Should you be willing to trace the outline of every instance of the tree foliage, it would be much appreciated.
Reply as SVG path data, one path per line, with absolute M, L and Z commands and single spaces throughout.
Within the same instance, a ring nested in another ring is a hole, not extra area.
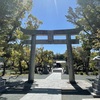
M 20 25 L 21 25 L 21 19 L 25 17 L 25 13 L 29 11 L 30 11 L 30 10 L 32 6 L 32 1 L 30 0 L 31 1 L 27 0 L 1 0 L 0 3 L 0 16 L 1 14 L 0 19 L 0 33 L 6 34 L 4 33 L 6 33 L 10 34 L 15 31 L 16 28 Z
M 42 48 L 37 48 L 36 53 L 36 63 L 42 65 L 42 66 L 47 65 L 52 65 L 53 63 L 53 55 L 54 55 L 52 51 L 44 50 L 44 47 L 40 47 Z
M 82 39 L 86 39 L 87 36 L 87 40 L 82 40 L 84 45 L 84 42 L 89 42 L 89 45 L 93 46 L 92 42 L 95 38 L 97 39 L 95 36 L 97 36 L 98 32 L 98 31 L 100 28 L 100 22 L 99 24 L 100 18 L 100 1 L 98 0 L 93 1 L 95 0 L 87 0 L 89 1 L 85 0 L 84 1 L 82 0 L 77 0 L 78 6 L 77 5 L 76 9 L 72 9 L 71 6 L 68 11 L 68 13 L 70 14 L 66 15 L 67 20 L 72 23 L 76 25 L 78 27 L 82 27 L 83 29 L 82 33 L 83 35 L 85 31 L 85 33 L 86 37 Z M 98 40 L 99 39 L 100 39 L 99 37 Z
M 57 53 L 56 55 L 55 53 L 53 59 L 56 60 L 65 60 L 65 58 L 64 54 L 61 54 Z
M 22 72 L 22 68 L 28 68 L 29 64 L 29 53 L 30 49 L 29 46 L 24 45 L 22 42 L 22 41 L 31 37 L 24 35 L 23 31 L 22 33 L 20 29 L 22 22 L 23 18 L 25 18 L 27 14 L 27 17 L 28 15 L 26 26 L 26 28 L 31 29 L 37 29 L 42 22 L 40 21 L 35 17 L 31 14 L 29 13 L 32 7 L 32 0 L 1 0 L 0 3 L 0 16 L 1 14 L 0 19 L 0 55 L 4 60 L 4 65 L 3 69 L 4 68 L 2 76 L 3 75 L 5 74 L 5 68 L 9 66 L 9 65 L 17 68 L 20 72 L 21 74 Z M 24 55 L 28 54 L 27 55 L 27 56 Z M 28 24 L 31 23 L 33 24 Z
M 90 50 L 94 48 L 97 49 L 100 47 L 98 44 L 100 43 L 100 38 L 98 36 L 99 32 L 97 31 L 100 30 L 100 22 L 99 24 L 100 18 L 100 1 L 98 0 L 87 0 L 89 1 L 85 0 L 84 1 L 82 0 L 77 0 L 78 6 L 74 9 L 73 9 L 70 7 L 68 11 L 68 15 L 66 15 L 67 20 L 72 23 L 76 25 L 76 27 L 80 27 L 84 30 L 82 31 L 81 32 L 81 33 L 79 37 L 80 41 L 81 41 L 83 50 L 85 51 L 87 56 L 85 57 L 87 58 L 86 61 L 86 66 L 88 69 L 90 57 Z

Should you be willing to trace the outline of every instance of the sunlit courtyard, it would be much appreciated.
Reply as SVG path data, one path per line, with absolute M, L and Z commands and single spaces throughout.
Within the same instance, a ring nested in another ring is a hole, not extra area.
M 100 100 L 100 0 L 0 0 L 0 100 Z

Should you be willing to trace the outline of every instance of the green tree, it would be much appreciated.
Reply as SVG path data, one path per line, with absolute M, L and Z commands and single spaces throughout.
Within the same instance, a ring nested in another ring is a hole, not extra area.
M 99 56 L 100 54 L 100 29 L 98 29 L 95 37 L 94 36 L 93 45 L 94 43 L 93 47 L 94 49 L 99 50 Z
M 26 24 L 26 29 L 28 29 L 35 30 L 39 28 L 40 24 L 42 24 L 42 21 L 38 20 L 36 17 L 31 14 L 29 14 Z
M 100 18 L 100 1 L 98 0 L 87 0 L 89 1 L 85 0 L 84 1 L 82 0 L 77 0 L 78 6 L 74 9 L 73 9 L 70 7 L 68 11 L 68 15 L 66 15 L 67 20 L 72 23 L 76 25 L 76 27 L 81 27 L 83 30 L 80 35 L 79 37 L 81 41 L 83 50 L 85 50 L 87 53 L 86 60 L 85 64 L 87 69 L 86 73 L 88 74 L 88 70 L 90 57 L 91 49 L 95 47 L 93 45 L 98 42 L 94 42 L 95 38 L 96 40 L 98 39 L 94 36 L 97 36 L 98 31 L 100 28 L 100 22 L 99 24 Z M 100 39 L 99 37 L 98 41 Z
M 52 51 L 44 50 L 44 47 L 40 47 L 42 48 L 37 48 L 36 53 L 36 63 L 42 65 L 43 66 L 47 64 L 52 65 L 53 63 L 53 55 L 54 55 Z
M 4 65 L 3 69 L 4 68 L 2 76 L 3 75 L 5 74 L 5 69 L 8 65 L 8 61 L 9 62 L 13 61 L 14 62 L 13 65 L 18 67 L 19 65 L 20 72 L 22 72 L 22 68 L 21 68 L 23 64 L 21 63 L 23 63 L 29 66 L 29 61 L 27 61 L 27 59 L 24 55 L 25 53 L 25 48 L 26 48 L 28 47 L 23 44 L 22 45 L 22 41 L 29 38 L 29 36 L 25 36 L 20 30 L 20 29 L 22 22 L 23 18 L 25 18 L 27 14 L 27 17 L 28 15 L 26 26 L 26 28 L 31 29 L 37 29 L 41 23 L 38 19 L 29 13 L 30 9 L 31 11 L 32 5 L 32 0 L 1 0 L 0 3 L 0 33 L 1 34 L 0 37 L 0 56 L 2 56 L 4 60 Z M 29 60 L 29 56 L 28 59 Z M 33 24 L 30 24 L 31 23 Z
M 54 60 L 65 60 L 65 58 L 64 54 L 62 54 L 56 53 L 58 54 L 54 54 Z
M 1 54 L 1 55 L 4 59 L 4 65 L 3 69 L 4 68 L 2 76 L 3 75 L 5 74 L 5 70 L 8 59 L 11 57 L 11 49 L 13 44 L 12 44 L 16 39 L 15 34 L 14 34 L 16 30 L 17 29 L 21 26 L 21 22 L 22 18 L 24 18 L 26 13 L 29 12 L 32 6 L 32 1 L 24 0 L 26 1 L 16 0 L 1 0 L 0 3 L 0 16 L 1 14 L 0 19 L 0 49 L 2 53 Z
M 9 62 L 10 62 L 11 67 L 10 65 L 11 69 L 13 68 L 15 72 L 18 71 L 16 72 L 20 72 L 21 75 L 23 72 L 23 70 L 28 69 L 29 65 L 30 49 L 29 46 L 24 46 L 21 44 L 14 44 L 12 48 L 10 54 L 11 52 L 11 56 L 8 61 Z M 18 70 L 16 70 L 16 69 L 17 69 Z
M 15 31 L 16 28 L 20 25 L 21 25 L 21 19 L 24 18 L 26 13 L 31 10 L 32 5 L 32 1 L 30 0 L 31 1 L 27 0 L 1 0 L 0 3 L 0 16 L 1 14 L 0 19 L 0 33 L 4 34 L 7 33 L 9 33 L 6 35 L 10 35 L 9 38 L 10 40 L 12 36 L 11 33 Z

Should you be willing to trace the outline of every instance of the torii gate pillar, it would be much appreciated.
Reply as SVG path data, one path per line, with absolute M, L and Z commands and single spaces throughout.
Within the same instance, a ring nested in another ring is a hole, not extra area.
M 28 81 L 29 83 L 33 83 L 34 82 L 34 78 L 35 70 L 34 72 L 35 66 L 35 54 L 36 50 L 35 52 L 36 46 L 36 35 L 32 35 L 31 39 L 32 37 L 31 42 L 31 46 L 30 59 L 30 63 L 29 70 Z
M 67 53 L 68 57 L 67 61 L 69 74 L 69 82 L 71 83 L 75 83 L 75 78 L 73 64 L 73 60 L 72 49 L 71 40 L 71 36 L 69 34 L 66 36 L 67 40 Z

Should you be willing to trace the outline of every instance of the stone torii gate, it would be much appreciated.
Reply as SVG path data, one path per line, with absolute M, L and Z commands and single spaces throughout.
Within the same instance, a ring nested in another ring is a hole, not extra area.
M 68 60 L 67 58 L 68 63 L 69 75 L 69 82 L 71 83 L 75 83 L 75 78 L 73 64 L 72 48 L 72 44 L 79 44 L 79 40 L 77 39 L 71 39 L 71 36 L 76 35 L 78 35 L 81 30 L 80 28 L 75 29 L 59 30 L 32 30 L 24 29 L 22 28 L 21 30 L 24 34 L 29 35 L 31 35 L 31 40 L 26 40 L 22 43 L 27 44 L 31 44 L 30 60 L 29 72 L 28 79 L 29 84 L 30 82 L 33 83 L 34 81 L 34 75 L 35 71 L 34 73 L 35 65 L 35 56 L 36 44 L 66 44 L 67 46 Z M 47 36 L 47 39 L 44 40 L 42 39 L 37 40 L 36 37 L 37 36 Z M 66 36 L 66 39 L 54 39 L 54 36 Z

